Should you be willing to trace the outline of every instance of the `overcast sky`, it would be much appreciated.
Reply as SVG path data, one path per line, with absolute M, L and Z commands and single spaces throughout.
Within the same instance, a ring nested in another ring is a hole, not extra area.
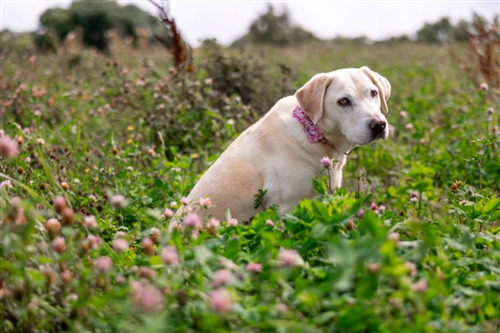
M 273 3 L 278 13 L 286 6 L 288 9 L 293 22 L 312 32 L 320 38 L 330 38 L 340 35 L 347 37 L 353 37 L 363 35 L 375 40 L 403 34 L 413 34 L 426 22 L 433 22 L 444 16 L 448 16 L 455 22 L 461 19 L 470 20 L 474 11 L 490 19 L 500 14 L 500 0 L 478 1 L 357 1 L 255 1 L 173 0 L 171 4 L 171 11 L 177 22 L 185 39 L 195 45 L 204 38 L 215 38 L 223 44 L 228 44 L 245 33 L 253 20 L 266 11 L 268 3 Z M 39 16 L 49 7 L 68 7 L 72 0 L 0 0 L 0 29 L 9 29 L 13 31 L 30 31 L 37 29 Z M 154 7 L 145 0 L 118 0 L 122 4 L 134 4 L 155 14 Z

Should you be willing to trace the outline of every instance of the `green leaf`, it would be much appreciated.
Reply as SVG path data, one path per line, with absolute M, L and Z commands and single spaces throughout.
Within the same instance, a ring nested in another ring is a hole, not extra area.
M 312 184 L 314 189 L 317 193 L 322 195 L 326 195 L 328 189 L 327 186 L 327 177 L 325 176 L 322 177 L 316 176 L 312 179 Z
M 493 197 L 485 204 L 482 210 L 483 213 L 485 214 L 489 214 L 495 210 L 500 204 L 500 198 L 497 198 Z
M 232 239 L 228 241 L 227 241 L 225 245 L 224 254 L 227 258 L 234 260 L 238 258 L 239 253 L 240 249 L 240 243 L 238 239 Z
M 231 220 L 232 219 L 231 214 L 229 208 L 227 208 L 225 212 L 225 216 L 227 221 Z
M 160 256 L 154 255 L 156 256 L 151 256 L 149 260 L 150 265 L 155 266 L 160 265 L 164 264 L 163 263 L 160 257 Z

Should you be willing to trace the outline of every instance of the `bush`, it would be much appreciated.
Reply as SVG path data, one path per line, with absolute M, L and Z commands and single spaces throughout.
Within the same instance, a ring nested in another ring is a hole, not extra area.
M 281 63 L 271 65 L 265 61 L 265 54 L 261 51 L 251 51 L 231 50 L 229 51 L 209 40 L 204 42 L 200 56 L 201 60 L 200 65 L 200 71 L 206 74 L 216 92 L 224 96 L 231 96 L 236 95 L 240 97 L 244 104 L 251 106 L 254 113 L 260 115 L 266 113 L 276 102 L 280 98 L 294 93 L 293 81 L 296 79 L 295 74 L 289 67 Z M 279 84 L 273 84 L 273 82 L 279 82 Z

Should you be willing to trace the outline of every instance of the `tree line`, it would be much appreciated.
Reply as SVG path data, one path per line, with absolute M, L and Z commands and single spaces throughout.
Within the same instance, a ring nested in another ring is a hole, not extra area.
M 98 2 L 91 0 L 79 0 L 72 3 L 68 9 L 58 8 L 47 9 L 39 18 L 40 28 L 35 34 L 35 42 L 42 49 L 54 48 L 58 41 L 62 41 L 72 31 L 80 29 L 84 45 L 103 51 L 108 50 L 108 40 L 105 34 L 113 28 L 122 37 L 129 37 L 133 40 L 137 39 L 137 29 L 142 28 L 151 32 L 151 36 L 157 35 L 164 36 L 165 32 L 157 17 L 133 5 L 120 6 L 115 0 Z M 273 6 L 269 4 L 266 12 L 260 15 L 252 22 L 247 33 L 234 41 L 231 46 L 240 47 L 251 44 L 267 44 L 281 46 L 287 46 L 315 42 L 331 42 L 337 44 L 347 43 L 364 44 L 374 42 L 363 36 L 352 38 L 348 38 L 340 36 L 330 40 L 321 40 L 312 33 L 299 26 L 292 24 L 289 11 L 285 8 L 282 13 L 277 13 Z M 449 18 L 445 17 L 433 23 L 425 23 L 413 36 L 403 35 L 376 42 L 379 43 L 390 43 L 413 42 L 437 44 L 452 42 L 463 42 L 467 41 L 466 31 L 471 27 L 472 22 L 463 20 L 454 24 Z M 485 18 L 480 19 L 486 22 Z

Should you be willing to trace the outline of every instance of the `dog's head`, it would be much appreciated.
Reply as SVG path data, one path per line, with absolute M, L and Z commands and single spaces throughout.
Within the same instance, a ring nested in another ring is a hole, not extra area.
M 358 145 L 365 144 L 377 139 L 386 139 L 389 133 L 389 128 L 386 118 L 382 113 L 381 108 L 386 114 L 389 110 L 387 104 L 391 91 L 390 81 L 367 67 L 357 69 L 351 68 L 316 75 L 295 93 L 298 102 L 315 124 L 319 125 L 326 135 L 343 136 L 351 145 Z

